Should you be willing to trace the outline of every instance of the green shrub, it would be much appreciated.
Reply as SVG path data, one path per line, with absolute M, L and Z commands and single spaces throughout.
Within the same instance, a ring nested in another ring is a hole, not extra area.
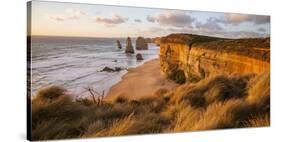
M 170 79 L 175 81 L 176 83 L 183 84 L 186 82 L 186 78 L 183 70 L 177 70 L 173 72 L 169 77 Z
M 200 81 L 201 79 L 201 78 L 193 74 L 189 73 L 188 74 L 188 78 L 187 76 L 188 81 L 192 83 L 196 83 Z

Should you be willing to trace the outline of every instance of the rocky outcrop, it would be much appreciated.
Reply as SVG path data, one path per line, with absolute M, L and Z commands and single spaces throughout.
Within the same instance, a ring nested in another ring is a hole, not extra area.
M 143 60 L 142 54 L 138 53 L 137 55 L 136 53 L 136 59 L 139 60 Z
M 158 46 L 160 46 L 161 38 L 162 37 L 156 37 L 152 39 L 152 42 L 156 44 Z
M 122 49 L 122 46 L 119 40 L 116 40 L 116 44 L 117 48 Z
M 126 41 L 126 48 L 125 53 L 132 53 L 133 55 L 134 51 L 134 50 L 130 37 L 128 37 Z
M 167 76 L 171 78 L 176 77 L 178 72 L 183 72 L 185 78 L 189 80 L 196 80 L 204 78 L 213 74 L 230 74 L 237 73 L 241 74 L 248 73 L 254 73 L 256 74 L 265 72 L 269 72 L 270 66 L 270 38 L 232 39 L 226 39 L 203 36 L 194 35 L 188 34 L 172 34 L 168 36 L 161 39 L 160 52 L 160 57 L 161 71 Z
M 106 66 L 107 67 L 105 67 L 99 72 L 118 72 L 122 70 L 122 68 L 120 67 L 111 68 Z
M 137 37 L 136 42 L 136 49 L 139 50 L 147 50 L 148 49 L 148 45 L 146 41 L 143 37 Z
M 145 38 L 145 41 L 148 43 L 152 43 L 152 39 L 150 38 Z

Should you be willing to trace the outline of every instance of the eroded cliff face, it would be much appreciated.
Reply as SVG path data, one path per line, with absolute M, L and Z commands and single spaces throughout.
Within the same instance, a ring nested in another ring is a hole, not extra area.
M 180 71 L 184 73 L 185 78 L 189 80 L 197 80 L 202 79 L 210 75 L 215 74 L 233 74 L 237 73 L 242 74 L 249 73 L 253 73 L 257 74 L 265 72 L 269 72 L 270 66 L 270 45 L 269 38 L 243 39 L 226 39 L 186 34 L 173 34 L 168 36 L 161 39 L 160 48 L 160 60 L 161 70 L 164 74 L 170 78 Z

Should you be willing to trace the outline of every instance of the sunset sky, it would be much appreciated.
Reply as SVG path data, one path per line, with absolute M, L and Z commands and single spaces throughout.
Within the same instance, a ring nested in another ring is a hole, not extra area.
M 99 37 L 125 37 L 129 36 L 134 37 L 139 36 L 150 37 L 163 36 L 172 33 L 189 33 L 232 38 L 251 37 L 264 37 L 270 35 L 270 16 L 264 16 L 241 14 L 220 13 L 214 12 L 191 11 L 158 9 L 129 7 L 111 6 L 83 4 L 52 2 L 48 2 L 32 1 L 32 25 L 31 34 L 36 35 L 74 36 Z

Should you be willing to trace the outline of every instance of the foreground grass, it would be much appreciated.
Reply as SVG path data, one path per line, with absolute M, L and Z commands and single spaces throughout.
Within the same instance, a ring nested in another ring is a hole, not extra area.
M 231 76 L 221 75 L 210 77 L 193 84 L 184 84 L 172 91 L 168 91 L 164 89 L 159 90 L 149 97 L 136 100 L 129 100 L 121 95 L 111 102 L 105 102 L 99 106 L 90 99 L 84 99 L 74 100 L 67 95 L 66 90 L 60 87 L 54 86 L 40 90 L 32 101 L 32 140 L 58 139 L 88 137 L 113 136 L 154 133 L 191 131 L 230 128 L 257 127 L 270 125 L 270 97 L 269 74 L 265 73 L 260 75 L 247 75 Z

